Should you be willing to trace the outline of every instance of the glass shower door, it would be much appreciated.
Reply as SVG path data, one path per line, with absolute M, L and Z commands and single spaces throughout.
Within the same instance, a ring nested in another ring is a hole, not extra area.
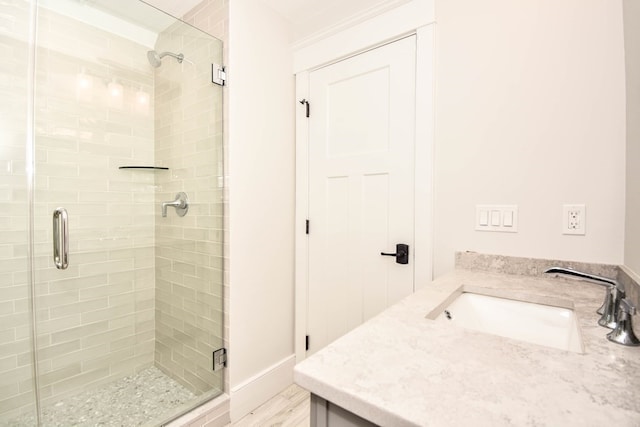
M 43 425 L 60 423 L 69 425 L 102 421 L 114 424 L 120 417 L 124 424 L 136 424 L 135 420 L 127 418 L 126 395 L 122 403 L 107 392 L 111 386 L 126 389 L 119 381 L 153 366 L 154 346 L 154 173 L 133 174 L 117 168 L 126 164 L 153 164 L 154 124 L 152 111 L 138 112 L 131 101 L 137 92 L 151 95 L 153 88 L 153 71 L 146 60 L 146 48 L 138 42 L 111 32 L 108 27 L 125 24 L 83 2 L 39 1 L 35 116 L 36 184 L 34 207 L 35 237 L 35 274 L 38 366 Z M 134 27 L 124 27 L 133 36 Z
M 167 419 L 222 391 L 222 373 L 212 369 L 212 352 L 222 344 L 222 189 L 218 185 L 221 172 L 222 90 L 211 82 L 211 62 L 221 62 L 222 42 L 141 2 L 104 0 L 91 1 L 39 0 L 35 121 L 34 274 L 35 279 L 38 380 L 43 425 L 76 424 L 138 425 Z M 172 202 L 180 191 L 188 196 L 188 209 L 183 217 L 169 204 L 163 217 L 163 202 Z

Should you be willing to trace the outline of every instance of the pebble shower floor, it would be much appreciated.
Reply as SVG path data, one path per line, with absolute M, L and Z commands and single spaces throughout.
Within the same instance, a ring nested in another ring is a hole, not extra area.
M 152 421 L 160 421 L 163 417 L 168 417 L 173 411 L 196 397 L 192 392 L 167 376 L 157 368 L 151 367 L 131 376 L 126 377 L 91 391 L 84 392 L 43 408 L 41 424 L 44 427 L 89 426 L 141 426 Z M 31 415 L 12 420 L 8 425 L 13 427 L 22 426 L 35 426 L 35 418 Z

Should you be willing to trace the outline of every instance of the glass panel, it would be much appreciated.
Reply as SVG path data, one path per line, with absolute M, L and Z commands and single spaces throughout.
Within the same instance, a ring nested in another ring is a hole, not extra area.
M 130 425 L 159 422 L 222 392 L 222 374 L 212 371 L 212 351 L 222 344 L 222 191 L 220 187 L 222 131 L 222 88 L 211 83 L 211 62 L 221 62 L 222 42 L 141 2 L 46 0 L 39 1 L 36 94 L 35 268 L 38 366 L 43 425 L 105 424 Z M 63 207 L 68 215 L 68 269 L 56 269 L 53 258 L 53 211 Z M 162 217 L 162 202 L 172 202 L 178 192 L 185 192 L 190 202 L 185 217 L 170 205 Z M 155 166 L 169 169 L 123 168 L 133 166 Z
M 0 195 L 2 210 L 0 217 L 0 425 L 11 425 L 22 417 L 30 418 L 35 425 L 36 402 L 34 390 L 31 296 L 29 281 L 28 213 L 29 191 L 28 161 L 31 145 L 27 143 L 29 123 L 29 60 L 33 52 L 30 34 L 32 26 L 31 5 L 29 1 L 9 0 L 0 3 L 0 49 L 3 59 L 0 68 Z

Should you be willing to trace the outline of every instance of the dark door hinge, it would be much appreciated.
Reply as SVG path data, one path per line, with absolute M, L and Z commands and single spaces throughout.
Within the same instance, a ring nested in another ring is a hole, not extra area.
M 305 338 L 305 350 L 308 351 L 309 349 L 309 344 L 310 340 L 309 339 L 309 335 L 306 335 Z
M 308 101 L 309 100 L 303 99 L 298 102 L 306 107 L 306 117 L 309 118 L 310 116 L 310 105 Z
M 305 232 L 308 236 L 309 233 L 310 227 L 310 222 L 307 218 L 305 226 Z

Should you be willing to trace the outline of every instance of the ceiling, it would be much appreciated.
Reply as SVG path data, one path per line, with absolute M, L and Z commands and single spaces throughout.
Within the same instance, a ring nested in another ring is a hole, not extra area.
M 295 42 L 308 36 L 345 21 L 365 11 L 385 6 L 391 4 L 397 4 L 399 0 L 260 0 L 291 22 Z
M 175 22 L 171 16 L 180 18 L 205 0 L 143 0 L 139 2 L 130 0 L 40 0 L 40 4 L 56 11 L 100 27 L 100 23 L 113 17 L 109 23 L 103 22 L 106 30 L 124 31 L 123 24 L 113 23 L 121 19 L 125 26 L 135 26 L 149 33 L 149 40 Z M 339 27 L 344 23 L 352 21 L 356 17 L 369 16 L 411 0 L 252 0 L 262 2 L 288 21 L 292 31 L 292 42 L 297 42 L 322 31 Z M 161 13 L 153 13 L 144 2 L 172 16 Z
M 384 7 L 388 5 L 396 5 L 407 0 L 260 0 L 274 10 L 291 23 L 294 42 L 325 29 L 341 23 L 366 11 Z M 181 17 L 203 0 L 142 0 L 176 17 Z

